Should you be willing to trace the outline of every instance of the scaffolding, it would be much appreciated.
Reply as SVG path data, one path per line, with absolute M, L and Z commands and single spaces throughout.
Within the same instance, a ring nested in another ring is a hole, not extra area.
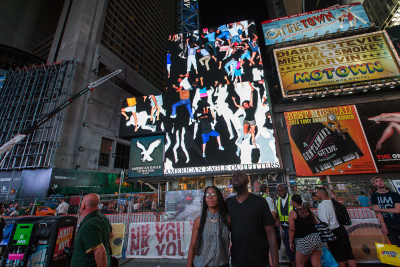
M 198 1 L 196 0 L 177 0 L 177 33 L 185 33 L 194 31 L 199 29 L 198 6 Z
M 10 70 L 7 74 L 3 86 L 0 90 L 0 146 L 4 144 L 23 130 L 28 128 L 48 114 L 51 111 L 69 98 L 71 82 L 74 76 L 75 68 L 75 61 L 63 61 L 54 63 L 46 64 L 18 69 L 14 71 Z M 35 168 L 48 168 L 52 166 L 57 147 L 65 111 L 63 110 L 33 132 L 25 139 L 19 143 L 6 155 L 0 158 L 0 163 L 6 157 L 1 166 L 0 170 L 11 170 Z

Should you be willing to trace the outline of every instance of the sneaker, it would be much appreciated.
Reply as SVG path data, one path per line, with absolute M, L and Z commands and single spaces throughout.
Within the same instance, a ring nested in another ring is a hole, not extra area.
M 218 149 L 222 151 L 225 150 L 224 147 L 220 146 Z
M 176 115 L 171 115 L 170 118 L 176 118 L 177 115 L 175 114 Z

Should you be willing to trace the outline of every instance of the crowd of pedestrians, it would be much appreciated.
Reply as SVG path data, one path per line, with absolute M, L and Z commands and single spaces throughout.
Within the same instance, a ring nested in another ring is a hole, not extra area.
M 235 171 L 231 180 L 233 188 L 238 194 L 225 199 L 219 188 L 212 186 L 207 187 L 204 195 L 201 215 L 195 220 L 189 250 L 187 267 L 222 266 L 263 266 L 279 266 L 278 250 L 282 239 L 291 266 L 309 266 L 320 267 L 324 241 L 329 249 L 324 255 L 329 251 L 340 267 L 357 267 L 349 235 L 344 225 L 348 225 L 343 214 L 344 205 L 341 210 L 337 195 L 323 187 L 316 188 L 311 204 L 303 200 L 300 195 L 290 195 L 284 185 L 278 185 L 276 189 L 277 197 L 275 203 L 269 195 L 268 186 L 264 184 L 260 185 L 261 196 L 248 192 L 249 177 L 242 171 Z M 382 233 L 387 235 L 392 244 L 400 246 L 400 195 L 389 191 L 381 178 L 374 177 L 371 184 L 378 189 L 369 199 L 363 192 L 357 200 L 362 207 L 368 207 L 372 205 L 372 209 L 380 220 Z M 322 235 L 317 228 L 324 224 L 331 236 Z M 231 265 L 229 265 L 229 244 L 230 240 L 232 244 L 230 250 Z M 310 208 L 317 208 L 318 217 Z

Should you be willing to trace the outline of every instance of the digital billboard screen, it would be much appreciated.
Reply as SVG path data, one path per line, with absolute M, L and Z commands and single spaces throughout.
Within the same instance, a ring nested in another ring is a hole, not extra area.
M 300 39 L 314 37 L 315 34 L 322 35 L 328 33 L 334 33 L 338 31 L 346 31 L 350 28 L 360 28 L 370 27 L 371 24 L 366 13 L 361 4 L 357 3 L 353 4 L 332 7 L 279 18 L 266 21 L 262 23 L 263 32 L 266 46 L 287 41 L 291 41 L 294 39 Z
M 276 152 L 267 85 L 265 81 L 255 25 L 253 21 L 240 21 L 188 33 L 169 36 L 167 60 L 168 77 L 166 87 L 168 92 L 158 95 L 125 99 L 121 112 L 120 137 L 142 136 L 149 134 L 165 133 L 165 154 L 164 175 L 185 174 L 232 171 L 236 169 L 276 169 L 280 167 Z
M 131 143 L 131 148 L 129 162 L 129 169 L 128 176 L 131 177 L 159 176 L 163 176 L 164 151 L 164 135 L 157 135 L 155 136 L 151 136 L 135 138 L 132 138 Z
M 311 93 L 328 90 L 334 90 L 356 86 L 366 86 L 369 82 L 372 84 L 381 84 L 383 79 L 386 83 L 391 82 L 396 78 L 400 78 L 400 73 L 398 55 L 393 53 L 393 46 L 385 32 L 376 32 L 373 33 L 309 44 L 296 46 L 274 50 L 275 59 L 277 67 L 283 95 L 285 97 L 301 93 Z

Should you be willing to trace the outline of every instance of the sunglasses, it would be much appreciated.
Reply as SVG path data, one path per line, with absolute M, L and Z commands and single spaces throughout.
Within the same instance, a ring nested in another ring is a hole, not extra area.
M 206 193 L 205 196 L 207 197 L 212 196 L 213 197 L 217 195 L 216 193 Z

